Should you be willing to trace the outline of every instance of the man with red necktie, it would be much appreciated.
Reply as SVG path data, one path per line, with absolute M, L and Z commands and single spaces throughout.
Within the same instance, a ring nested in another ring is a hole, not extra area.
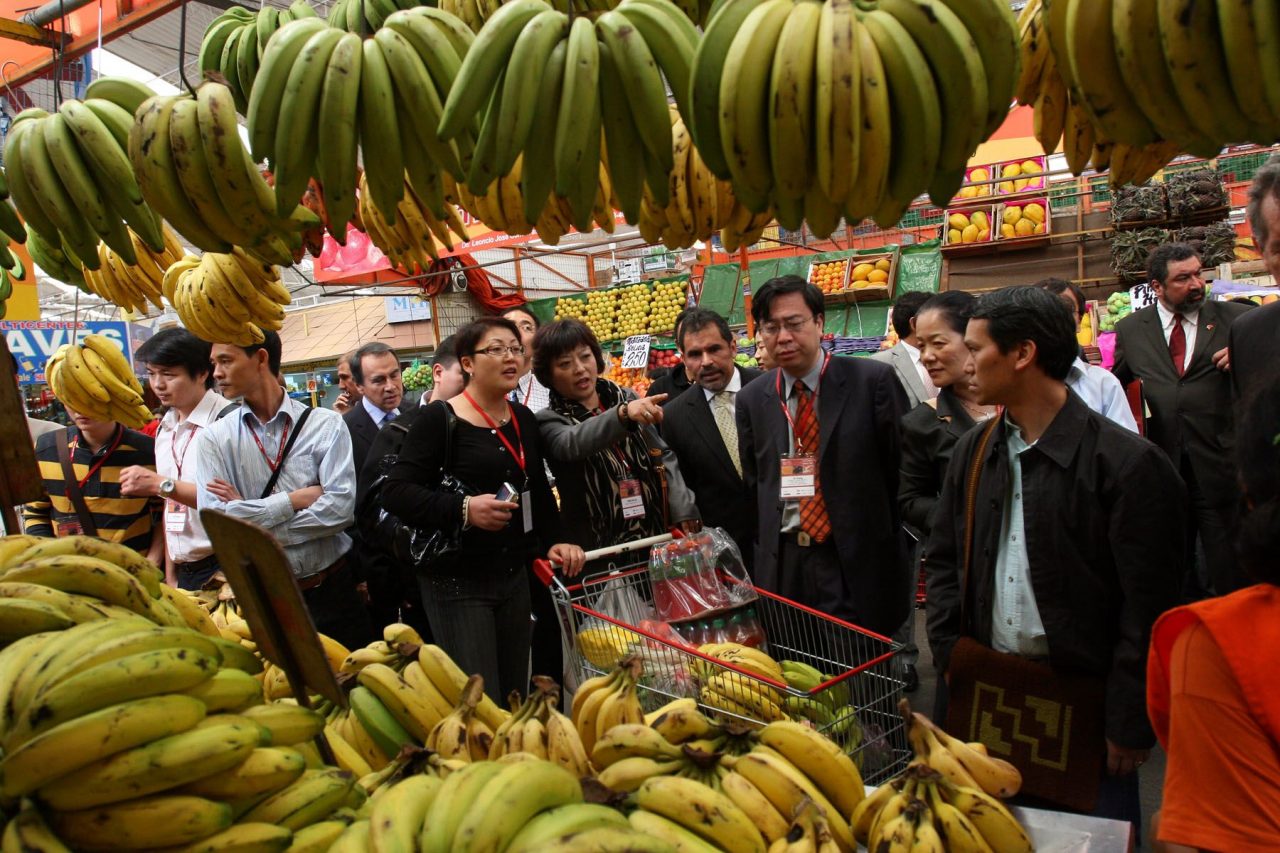
M 1228 341 L 1233 321 L 1252 308 L 1240 304 L 1207 300 L 1201 260 L 1193 248 L 1186 243 L 1169 243 L 1156 248 L 1149 257 L 1147 278 L 1157 298 L 1156 304 L 1133 313 L 1117 324 L 1114 373 L 1123 385 L 1140 378 L 1147 414 L 1147 437 L 1165 451 L 1186 482 L 1189 499 L 1188 549 L 1193 556 L 1197 533 L 1203 549 L 1205 572 L 1192 571 L 1184 584 L 1184 596 L 1192 599 L 1232 592 L 1244 584 L 1233 553 L 1230 531 L 1238 495 L 1231 458 L 1234 434 Z

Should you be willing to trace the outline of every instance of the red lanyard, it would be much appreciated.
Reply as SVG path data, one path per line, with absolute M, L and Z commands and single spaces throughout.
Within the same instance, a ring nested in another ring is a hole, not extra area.
M 782 394 L 783 383 L 781 369 L 779 369 L 776 379 L 776 390 L 783 413 L 790 427 L 796 454 L 803 455 L 803 445 L 799 438 L 794 418 Z M 831 354 L 825 354 L 823 366 L 820 371 L 818 386 L 820 386 L 831 361 Z M 816 412 L 817 401 L 819 393 L 819 388 L 807 389 L 814 395 L 812 404 Z
M 527 374 L 529 381 L 523 397 L 522 405 L 528 406 L 532 391 L 532 387 L 535 381 L 532 373 Z M 511 398 L 513 402 L 517 400 L 517 396 L 519 393 L 519 382 L 516 390 L 513 390 Z
M 286 444 L 291 426 L 291 418 L 287 416 L 288 420 L 282 434 L 276 458 L 273 464 L 255 430 L 250 426 L 250 433 L 258 448 L 263 458 L 268 465 L 272 473 L 275 472 L 283 460 Z
M 124 430 L 121 426 L 117 432 L 110 446 L 99 460 L 92 465 L 83 479 L 79 480 L 79 486 L 82 491 L 90 479 L 102 468 L 105 463 L 121 444 L 124 436 Z M 78 446 L 79 434 L 70 441 L 69 448 L 73 458 Z
M 180 456 L 176 450 L 177 440 L 176 431 L 171 440 L 171 455 L 176 473 L 175 479 L 181 480 L 183 467 L 187 453 L 194 438 L 200 427 L 194 424 L 183 447 Z
M 509 401 L 508 406 L 509 414 L 517 436 L 518 449 L 509 441 L 496 422 L 490 417 L 486 411 L 477 404 L 465 389 L 462 394 L 479 413 L 501 442 L 516 461 L 523 474 L 526 470 L 526 460 L 519 423 Z

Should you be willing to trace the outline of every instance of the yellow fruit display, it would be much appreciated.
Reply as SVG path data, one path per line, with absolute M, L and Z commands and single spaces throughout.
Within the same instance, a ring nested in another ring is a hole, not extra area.
M 1047 199 L 1039 199 L 1022 205 L 1005 205 L 1000 217 L 1000 239 L 1020 238 L 1048 234 L 1047 213 Z
M 1001 233 L 1004 238 L 1011 238 L 1017 236 L 1013 225 L 1007 223 L 1001 224 Z
M 869 274 L 877 268 L 874 265 L 866 263 L 860 263 L 852 270 L 852 281 L 864 281 L 868 280 Z
M 1014 205 L 1005 206 L 1002 218 L 1003 223 L 1008 224 L 1013 224 L 1022 218 L 1022 208 Z
M 1028 219 L 1022 218 L 1015 224 L 1014 229 L 1018 236 L 1029 236 L 1034 233 L 1035 223 Z
M 972 224 L 976 225 L 981 229 L 989 228 L 990 224 L 989 218 L 986 212 L 981 210 L 977 210 L 969 217 Z
M 1034 160 L 1025 160 L 1021 165 L 1021 174 L 1030 176 L 1031 175 L 1037 175 L 1043 173 L 1040 164 Z
M 892 267 L 890 260 L 883 258 L 875 261 L 875 269 L 888 273 Z
M 868 281 L 874 283 L 887 283 L 888 279 L 888 274 L 885 270 L 875 269 L 868 275 Z
M 990 173 L 987 169 L 980 167 L 974 169 L 970 172 L 969 179 L 972 182 L 984 181 L 990 179 Z
M 961 243 L 962 239 L 962 230 L 953 228 L 948 230 L 948 237 L 947 241 L 948 245 Z
M 810 269 L 809 278 L 810 283 L 814 284 L 825 293 L 831 293 L 844 290 L 846 286 L 845 277 L 849 264 L 848 260 L 843 259 L 813 264 Z
M 949 223 L 952 228 L 963 229 L 972 223 L 969 217 L 961 213 L 952 213 L 949 218 Z
M 1008 164 L 1001 169 L 1001 177 L 1007 179 L 1016 178 L 1022 174 L 1021 164 L 1014 164 Z
M 1043 205 L 1033 202 L 1025 205 L 1022 211 L 1023 216 L 1032 220 L 1036 223 L 1043 223 L 1045 219 L 1045 211 Z
M 962 229 L 962 243 L 971 243 L 976 241 L 980 230 L 977 225 L 971 224 Z

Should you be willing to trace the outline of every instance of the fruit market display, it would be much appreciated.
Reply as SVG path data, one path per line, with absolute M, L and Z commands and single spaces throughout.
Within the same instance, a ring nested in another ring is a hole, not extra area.
M 260 65 L 263 52 L 270 38 L 276 31 L 292 21 L 307 18 L 318 18 L 316 11 L 303 0 L 298 0 L 286 9 L 267 6 L 256 12 L 242 7 L 232 7 L 217 16 L 205 30 L 197 60 L 201 76 L 214 72 L 220 74 L 230 88 L 238 110 L 243 113 L 247 107 L 250 93 Z
M 1149 183 L 1138 186 L 1128 185 L 1120 188 L 1114 193 L 1111 208 L 1111 222 L 1116 225 L 1149 222 L 1164 222 L 1169 215 L 1165 184 Z
M 653 284 L 641 283 L 587 292 L 585 304 L 580 298 L 563 297 L 557 300 L 555 308 L 555 319 L 572 318 L 583 320 L 601 342 L 622 339 L 633 335 L 672 332 L 677 314 L 686 307 L 687 284 L 684 280 L 658 282 Z
M 984 166 L 978 166 L 968 170 L 964 180 L 966 184 L 973 183 L 978 185 L 961 187 L 956 196 L 957 199 L 965 199 L 989 196 L 993 194 L 992 185 L 984 182 L 990 181 L 992 177 L 992 170 Z
M 1205 268 L 1215 267 L 1221 264 L 1233 261 L 1235 256 L 1236 232 L 1229 222 L 1224 221 L 1205 226 L 1190 226 L 1179 229 L 1172 235 L 1176 241 L 1189 244 L 1198 254 Z
M 650 354 L 648 370 L 652 371 L 656 369 L 669 369 L 681 364 L 679 353 L 676 349 L 668 349 L 652 348 Z
M 674 330 L 675 321 L 678 314 L 686 308 L 688 297 L 686 280 L 657 281 L 652 287 L 649 311 L 650 321 L 648 331 L 652 334 Z
M 372 201 L 366 175 L 361 175 L 360 183 L 359 211 L 366 231 L 372 243 L 385 254 L 394 266 L 412 275 L 416 271 L 426 272 L 443 251 L 452 248 L 454 239 L 450 232 L 462 240 L 467 239 L 467 230 L 454 207 L 443 205 L 444 217 L 437 217 L 430 206 L 424 203 L 407 180 L 402 182 L 403 196 L 396 208 L 395 222 L 389 221 Z
M 1167 230 L 1159 228 L 1145 228 L 1136 230 L 1125 230 L 1117 231 L 1112 235 L 1110 245 L 1112 270 L 1120 277 L 1131 281 L 1143 279 L 1146 274 L 1147 260 L 1150 252 L 1170 239 L 1170 234 Z
M 873 261 L 857 261 L 850 273 L 850 287 L 855 290 L 873 287 L 888 287 L 892 263 L 888 258 L 880 258 Z
M 28 223 L 24 225 L 26 233 L 26 248 L 34 263 L 53 278 L 87 291 L 83 268 L 60 241 L 56 246 L 48 242 Z
M 1015 766 L 988 754 L 983 744 L 967 744 L 952 737 L 921 714 L 911 712 L 904 699 L 903 711 L 915 757 L 905 772 L 877 788 L 857 805 L 850 820 L 854 837 L 869 850 L 912 849 L 947 850 L 988 850 L 1030 853 L 1034 848 L 1025 830 L 999 799 L 1013 796 L 1021 787 L 1021 775 Z
M 68 407 L 90 418 L 101 421 L 117 421 L 132 429 L 140 429 L 154 418 L 151 411 L 144 403 L 141 386 L 119 346 L 104 336 L 93 334 L 82 337 L 81 342 L 61 345 L 46 365 L 45 372 L 48 384 L 54 395 Z
M 1206 168 L 1179 171 L 1168 176 L 1165 182 L 1170 215 L 1174 217 L 1190 216 L 1205 211 L 1222 211 L 1224 216 L 1230 203 L 1228 193 L 1221 177 L 1216 171 Z
M 1029 190 L 1045 190 L 1044 166 L 1038 161 L 1029 159 L 1018 163 L 1010 163 L 1000 166 L 1000 182 L 996 185 L 998 194 L 1010 194 L 1019 193 Z
M 630 389 L 642 397 L 653 382 L 647 377 L 647 370 L 642 368 L 623 368 L 621 356 L 606 356 L 606 370 L 602 377 L 624 388 Z
M 1131 294 L 1126 291 L 1119 291 L 1109 296 L 1106 305 L 1106 313 L 1099 319 L 1099 332 L 1114 332 L 1116 323 L 1132 312 L 1131 301 Z
M 991 238 L 991 214 L 984 209 L 967 211 L 947 211 L 947 234 L 946 245 L 970 244 L 977 242 L 988 242 Z
M 291 302 L 291 296 L 282 283 L 276 267 L 248 254 L 237 246 L 230 253 L 205 252 L 199 257 L 187 256 L 170 266 L 164 275 L 162 287 L 165 296 L 187 328 L 204 340 L 247 346 L 264 342 L 264 330 L 278 331 L 284 324 L 284 306 Z
M 432 366 L 428 363 L 415 360 L 411 366 L 405 369 L 402 375 L 404 380 L 404 386 L 406 390 L 422 390 L 432 386 Z
M 82 274 L 88 291 L 127 310 L 145 314 L 148 303 L 163 311 L 162 286 L 166 270 L 184 257 L 184 251 L 175 234 L 167 226 L 163 226 L 164 248 L 162 252 L 153 252 L 130 228 L 129 236 L 134 248 L 136 263 L 129 263 L 104 243 L 99 243 L 97 251 L 100 264 L 98 270 L 83 269 Z
M 957 192 L 974 149 L 1004 120 L 1018 74 L 1019 60 L 1013 17 L 1006 3 L 981 1 L 956 4 L 891 0 L 872 5 L 832 0 L 823 3 L 774 1 L 723 5 L 709 20 L 694 59 L 688 104 L 681 104 L 703 158 L 717 176 L 730 178 L 739 201 L 754 212 L 773 206 L 783 227 L 792 228 L 803 218 L 818 237 L 828 236 L 842 217 L 853 223 L 870 216 L 884 226 L 896 223 L 917 194 L 927 189 L 935 204 L 946 205 Z
M 809 271 L 809 282 L 815 285 L 825 293 L 830 293 L 845 290 L 849 266 L 849 261 L 846 258 L 812 264 Z
M 0 170 L 0 270 L 6 274 L 18 268 L 19 264 L 18 258 L 13 255 L 8 247 L 10 242 L 25 243 L 27 239 L 27 232 L 9 199 L 10 191 L 8 181 L 3 170 Z
M 1046 234 L 1046 200 L 1042 200 L 1027 202 L 1021 205 L 1005 204 L 1001 211 L 1000 238 L 1004 240 Z
M 1082 314 L 1077 333 L 1077 341 L 1082 347 L 1096 345 L 1096 337 L 1094 332 L 1093 319 L 1090 312 L 1086 311 Z
M 614 338 L 624 338 L 649 332 L 650 327 L 649 315 L 651 298 L 651 291 L 646 284 L 633 284 L 619 289 L 617 303 Z

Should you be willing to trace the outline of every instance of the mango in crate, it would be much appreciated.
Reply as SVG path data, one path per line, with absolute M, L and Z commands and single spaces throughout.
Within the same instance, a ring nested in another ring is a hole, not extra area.
M 979 227 L 974 224 L 970 224 L 963 229 L 962 234 L 962 243 L 974 243 L 978 238 L 980 231 Z
M 868 280 L 870 273 L 876 269 L 874 265 L 867 263 L 859 263 L 853 270 L 851 279 L 855 282 L 864 282 Z
M 886 258 L 881 258 L 875 262 L 875 269 L 888 273 L 892 268 L 892 264 L 890 260 Z
M 971 222 L 969 217 L 961 213 L 952 213 L 949 218 L 949 223 L 952 228 L 961 230 L 968 226 Z
M 883 284 L 888 282 L 888 274 L 886 271 L 879 269 L 875 269 L 868 275 L 868 281 L 874 284 Z
M 1000 231 L 1002 239 L 1029 237 L 1047 233 L 1046 208 L 1043 202 L 1029 202 L 1023 206 L 1011 205 L 1006 206 L 1002 214 Z
M 1012 225 L 1022 218 L 1022 208 L 1015 205 L 1009 205 L 1004 208 L 1002 216 L 1002 220 L 1004 224 Z
M 952 228 L 948 232 L 947 245 L 958 244 L 962 242 L 962 230 Z
M 1026 204 L 1022 211 L 1022 215 L 1036 223 L 1043 223 L 1045 219 L 1045 211 L 1043 205 L 1034 202 Z

